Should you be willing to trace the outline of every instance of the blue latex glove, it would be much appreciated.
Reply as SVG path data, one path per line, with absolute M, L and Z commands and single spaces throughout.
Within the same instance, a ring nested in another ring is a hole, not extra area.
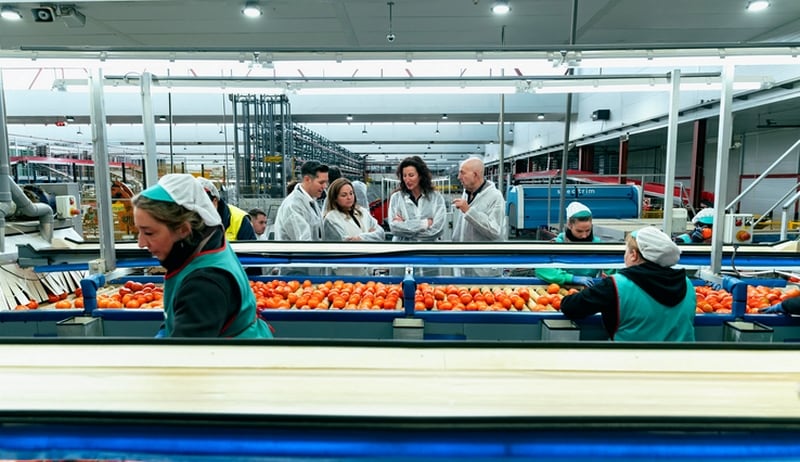
M 704 241 L 703 232 L 703 228 L 701 227 L 696 227 L 690 236 L 692 242 L 699 243 L 705 242 Z
M 155 338 L 166 338 L 167 336 L 166 329 L 164 328 L 162 328 L 156 333 Z
M 764 308 L 758 311 L 761 313 L 768 314 L 787 314 L 784 308 L 781 303 L 779 303 L 766 308 Z
M 593 286 L 595 283 L 594 279 L 589 277 L 583 276 L 577 276 L 573 275 L 572 278 L 572 283 L 589 287 Z
M 708 285 L 714 290 L 720 290 L 723 288 L 722 284 L 718 283 L 709 282 Z

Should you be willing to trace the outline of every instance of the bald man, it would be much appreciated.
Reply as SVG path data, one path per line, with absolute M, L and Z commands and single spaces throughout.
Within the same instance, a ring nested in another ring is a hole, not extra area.
M 505 226 L 505 201 L 501 193 L 492 182 L 484 178 L 484 163 L 479 157 L 470 157 L 460 164 L 458 178 L 464 189 L 462 196 L 453 201 L 453 232 L 452 241 L 457 242 L 480 241 L 504 241 L 507 233 Z M 460 268 L 461 276 L 500 276 L 502 273 L 500 268 Z

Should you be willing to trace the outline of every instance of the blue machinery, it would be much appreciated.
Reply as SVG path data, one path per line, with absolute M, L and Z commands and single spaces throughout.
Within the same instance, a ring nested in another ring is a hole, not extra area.
M 534 230 L 548 226 L 552 223 L 558 223 L 562 212 L 559 208 L 560 185 L 535 185 L 518 185 L 510 187 L 507 194 L 507 215 L 511 233 L 519 235 L 521 231 Z M 594 218 L 606 218 L 623 219 L 638 218 L 641 212 L 642 196 L 640 187 L 635 185 L 582 185 L 566 185 L 566 204 L 572 201 L 578 201 L 590 208 Z

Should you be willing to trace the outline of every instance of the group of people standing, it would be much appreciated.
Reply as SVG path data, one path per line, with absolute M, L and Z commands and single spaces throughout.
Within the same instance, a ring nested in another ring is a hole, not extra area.
M 255 238 L 255 229 L 247 213 L 222 201 L 216 187 L 208 180 L 183 174 L 169 174 L 134 198 L 134 220 L 139 231 L 139 245 L 148 249 L 166 270 L 164 295 L 165 321 L 160 334 L 164 336 L 271 337 L 269 326 L 257 316 L 254 296 L 249 286 L 247 275 L 228 242 Z M 657 340 L 694 341 L 693 323 L 696 297 L 684 270 L 673 268 L 680 256 L 680 250 L 670 237 L 654 227 L 646 227 L 631 234 L 626 241 L 625 268 L 617 271 L 584 270 L 587 274 L 543 267 L 535 274 L 544 281 L 587 286 L 584 290 L 562 298 L 561 309 L 567 318 L 578 319 L 600 312 L 610 338 L 617 340 Z M 360 187 L 354 182 L 340 176 L 329 185 L 329 167 L 310 160 L 301 167 L 302 178 L 280 206 L 276 216 L 275 235 L 276 240 L 311 241 L 381 241 L 385 239 L 384 230 L 357 198 Z M 446 225 L 445 197 L 433 187 L 431 172 L 421 158 L 414 156 L 403 160 L 396 171 L 401 184 L 390 197 L 388 225 L 395 241 L 440 241 Z M 453 200 L 453 241 L 503 241 L 505 237 L 505 200 L 492 182 L 484 178 L 482 159 L 472 157 L 460 163 L 458 178 L 464 188 L 462 194 Z M 567 208 L 567 229 L 554 239 L 559 242 L 596 242 L 592 227 L 591 211 L 581 203 L 573 202 Z M 492 268 L 467 268 L 461 275 L 487 276 L 499 270 Z
M 385 230 L 371 214 L 366 203 L 366 185 L 340 176 L 328 185 L 330 168 L 316 161 L 308 161 L 301 166 L 301 180 L 279 207 L 275 221 L 275 239 L 293 241 L 382 241 L 386 239 Z M 413 156 L 402 160 L 396 171 L 400 184 L 390 197 L 388 209 L 388 227 L 394 242 L 431 241 L 441 240 L 447 225 L 447 211 L 444 195 L 434 188 L 432 173 L 422 158 Z M 458 177 L 464 189 L 462 196 L 453 200 L 453 241 L 501 241 L 505 239 L 505 199 L 492 182 L 484 178 L 484 166 L 481 158 L 473 157 L 461 162 Z M 486 275 L 491 272 L 499 273 L 500 269 L 475 269 L 474 275 Z M 352 274 L 352 271 L 337 269 L 337 274 Z M 325 195 L 324 205 L 320 208 L 320 199 Z

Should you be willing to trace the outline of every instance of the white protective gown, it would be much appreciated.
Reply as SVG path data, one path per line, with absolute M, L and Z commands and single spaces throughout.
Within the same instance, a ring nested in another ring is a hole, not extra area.
M 361 213 L 357 223 L 350 215 L 334 210 L 328 211 L 323 220 L 323 241 L 343 241 L 348 237 L 354 237 L 358 236 L 364 241 L 385 241 L 385 230 L 380 226 L 375 218 L 363 207 L 357 206 Z M 337 275 L 371 275 L 371 268 L 347 267 L 337 267 L 333 269 L 333 273 Z
M 385 238 L 385 233 L 383 229 L 364 207 L 357 206 L 361 213 L 358 225 L 350 215 L 343 213 L 338 210 L 332 210 L 327 213 L 323 221 L 323 240 L 328 241 L 342 241 L 346 238 L 359 236 L 363 241 L 383 241 Z
M 289 196 L 284 199 L 277 212 L 275 223 L 275 241 L 320 241 L 322 236 L 322 217 L 316 201 L 302 189 L 302 185 L 298 184 Z
M 505 200 L 500 192 L 495 186 L 493 182 L 487 180 L 485 185 L 475 196 L 466 214 L 454 208 L 453 213 L 453 230 L 452 241 L 457 242 L 487 241 L 498 242 L 505 241 L 507 233 L 505 225 Z M 500 276 L 502 273 L 500 268 L 460 268 L 461 276 Z M 467 194 L 465 190 L 461 198 L 467 201 Z
M 418 204 L 414 203 L 409 194 L 402 191 L 395 191 L 390 198 L 388 220 L 390 229 L 393 234 L 393 241 L 438 241 L 444 231 L 446 223 L 446 210 L 444 198 L 441 193 L 434 191 L 430 194 L 424 194 L 418 199 Z M 433 218 L 432 227 L 428 228 L 428 218 Z M 393 221 L 396 216 L 402 217 L 403 221 Z

